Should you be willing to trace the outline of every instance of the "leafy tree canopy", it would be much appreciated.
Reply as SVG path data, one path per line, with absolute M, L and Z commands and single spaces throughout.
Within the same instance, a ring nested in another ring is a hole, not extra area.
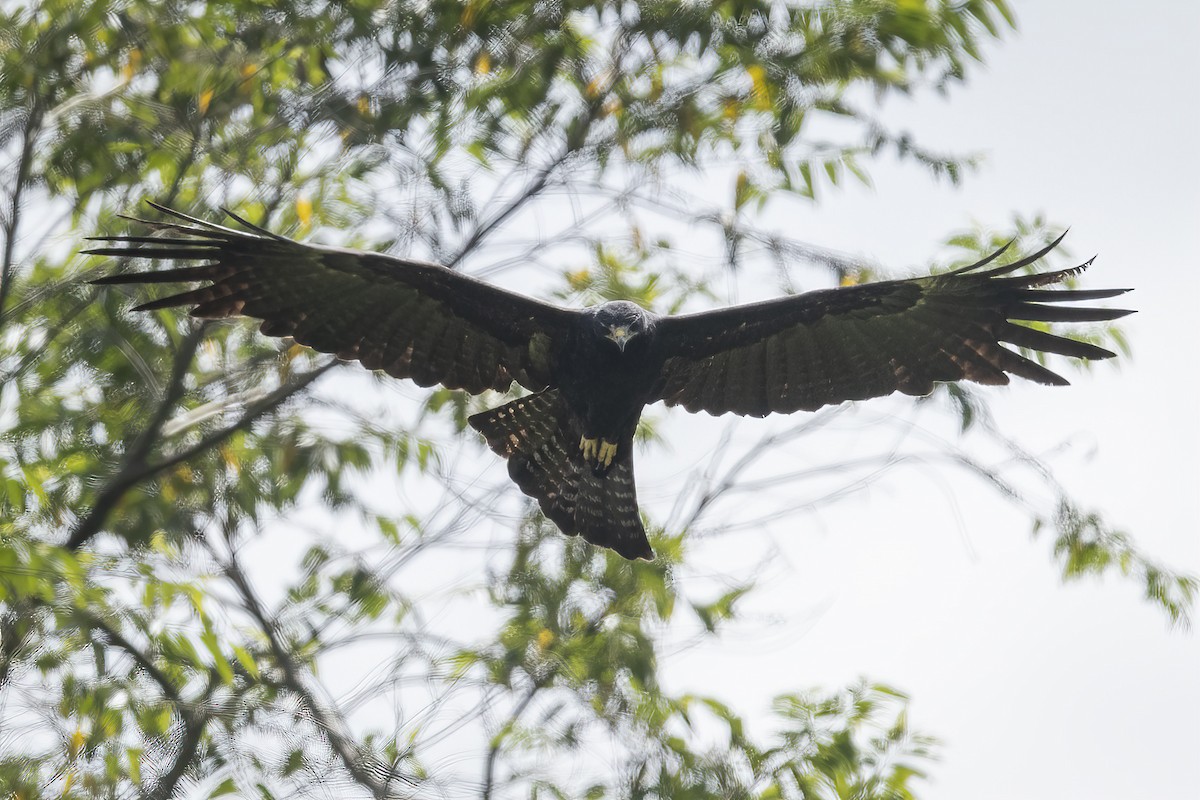
M 908 729 L 904 695 L 876 683 L 777 698 L 768 731 L 714 697 L 669 692 L 659 674 L 672 644 L 721 636 L 752 584 L 705 581 L 687 569 L 700 521 L 776 446 L 819 434 L 826 414 L 772 432 L 740 460 L 705 471 L 700 488 L 652 521 L 659 561 L 634 565 L 561 537 L 478 468 L 482 447 L 461 432 L 472 403 L 459 394 L 385 386 L 300 349 L 266 342 L 245 325 L 198 325 L 175 314 L 128 315 L 129 298 L 83 284 L 102 264 L 76 256 L 83 234 L 120 232 L 145 197 L 208 216 L 223 205 L 275 230 L 435 259 L 575 303 L 625 297 L 665 311 L 712 302 L 714 280 L 755 261 L 819 264 L 843 281 L 868 278 L 872 266 L 756 228 L 753 212 L 774 197 L 806 202 L 846 179 L 866 181 L 871 159 L 889 152 L 957 182 L 972 159 L 932 152 L 876 117 L 888 95 L 953 88 L 1014 20 L 1004 0 L 837 0 L 833 2 L 310 2 L 49 0 L 0 6 L 0 791 L 17 797 L 336 796 L 911 798 L 933 750 L 930 738 Z M 1128 538 L 1055 487 L 1049 506 L 1025 502 L 1018 478 L 989 468 L 948 439 L 944 450 L 1048 531 L 1065 577 L 1114 570 L 1137 577 L 1173 620 L 1184 619 L 1195 583 L 1143 559 Z M 953 386 L 917 406 L 999 441 L 976 394 Z M 953 236 L 964 263 L 1016 233 L 1025 242 L 1045 240 L 1046 224 L 1016 219 L 1005 232 Z M 711 236 L 721 257 L 699 265 L 678 244 L 692 235 Z M 729 170 L 729 197 L 696 196 L 697 175 Z M 652 448 L 659 432 L 652 419 L 641 433 Z M 1121 346 L 1116 328 L 1093 334 Z

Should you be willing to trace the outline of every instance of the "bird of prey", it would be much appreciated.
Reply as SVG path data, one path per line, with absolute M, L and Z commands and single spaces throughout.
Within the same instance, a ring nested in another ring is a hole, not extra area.
M 642 409 L 657 400 L 689 411 L 762 417 L 891 394 L 925 395 L 939 382 L 970 380 L 985 384 L 1008 384 L 1010 374 L 1044 384 L 1066 385 L 1066 379 L 1004 345 L 1084 359 L 1105 359 L 1115 354 L 1088 342 L 1061 337 L 1023 322 L 1090 322 L 1122 318 L 1128 310 L 1073 305 L 1122 294 L 1126 289 L 1070 290 L 1042 288 L 1078 274 L 1091 264 L 1036 275 L 1018 272 L 1047 254 L 1060 240 L 1025 258 L 994 266 L 1004 249 L 970 266 L 941 274 L 821 290 L 694 314 L 662 317 L 624 300 L 582 309 L 563 308 L 509 292 L 440 265 L 350 249 L 304 244 L 269 232 L 226 211 L 243 229 L 228 228 L 155 205 L 173 221 L 141 221 L 157 235 L 96 237 L 107 244 L 85 252 L 101 256 L 204 262 L 198 265 L 112 275 L 94 282 L 103 284 L 198 283 L 202 285 L 140 305 L 137 311 L 186 306 L 199 318 L 255 317 L 265 335 L 282 337 L 424 386 L 440 385 L 473 393 L 509 391 L 514 381 L 530 393 L 468 419 L 493 450 L 507 459 L 509 475 L 561 530 L 630 558 L 653 558 L 636 502 L 632 442 Z

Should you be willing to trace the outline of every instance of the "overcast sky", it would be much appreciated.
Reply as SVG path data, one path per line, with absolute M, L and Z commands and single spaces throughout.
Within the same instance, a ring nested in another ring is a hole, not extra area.
M 947 98 L 888 104 L 886 118 L 910 128 L 926 146 L 985 152 L 987 163 L 958 190 L 933 184 L 914 167 L 886 166 L 873 170 L 875 189 L 840 192 L 802 216 L 765 220 L 782 232 L 892 266 L 917 268 L 939 253 L 938 243 L 951 230 L 1037 213 L 1072 227 L 1068 244 L 1079 259 L 1098 253 L 1087 287 L 1136 286 L 1122 301 L 1140 312 L 1124 323 L 1135 354 L 1117 369 L 1104 365 L 1060 390 L 1019 383 L 991 394 L 996 420 L 1033 453 L 1047 454 L 1056 476 L 1084 506 L 1096 508 L 1153 556 L 1179 569 L 1200 573 L 1197 381 L 1191 363 L 1200 279 L 1195 233 L 1200 219 L 1200 154 L 1195 141 L 1200 118 L 1195 49 L 1200 39 L 1200 3 L 1176 2 L 1118 6 L 1077 0 L 1014 2 L 1020 32 L 987 52 L 988 66 Z M 1168 628 L 1162 613 L 1141 600 L 1133 582 L 1088 580 L 1061 585 L 1043 540 L 1031 541 L 1027 521 L 966 480 L 935 487 L 914 469 L 830 512 L 780 547 L 791 568 L 770 572 L 754 608 L 793 602 L 782 630 L 744 637 L 687 662 L 681 681 L 723 696 L 744 712 L 762 707 L 772 694 L 815 684 L 833 688 L 865 675 L 911 693 L 913 727 L 937 734 L 946 744 L 928 799 L 1194 798 L 1200 774 L 1200 637 Z

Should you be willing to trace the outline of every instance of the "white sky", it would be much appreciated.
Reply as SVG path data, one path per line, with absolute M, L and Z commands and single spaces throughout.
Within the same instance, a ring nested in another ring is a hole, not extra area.
M 986 166 L 957 189 L 934 185 L 913 166 L 873 167 L 874 189 L 828 193 L 812 212 L 776 224 L 783 233 L 899 268 L 927 263 L 946 234 L 976 221 L 1000 226 L 1013 211 L 1073 226 L 1067 243 L 1080 260 L 1099 252 L 1085 285 L 1137 287 L 1120 301 L 1140 311 L 1124 323 L 1135 354 L 1117 370 L 1104 365 L 1060 390 L 1023 383 L 990 394 L 996 419 L 1032 453 L 1071 445 L 1051 458 L 1055 474 L 1084 506 L 1098 509 L 1149 554 L 1181 570 L 1200 572 L 1197 380 L 1183 351 L 1195 337 L 1195 299 L 1200 292 L 1194 233 L 1200 220 L 1200 156 L 1195 142 L 1200 109 L 1194 48 L 1200 39 L 1200 3 L 1176 2 L 1118 6 L 1077 0 L 1014 3 L 1021 31 L 987 52 L 988 65 L 948 98 L 889 104 L 884 118 L 910 128 L 927 147 L 985 152 Z M 962 519 L 952 514 L 943 487 L 933 490 L 912 469 L 829 513 L 780 547 L 794 570 L 771 570 L 753 608 L 774 606 L 792 622 L 678 660 L 681 683 L 718 694 L 744 713 L 763 709 L 773 694 L 814 685 L 835 688 L 863 675 L 911 693 L 913 727 L 938 735 L 945 744 L 930 787 L 918 793 L 930 799 L 1194 798 L 1200 775 L 1200 635 L 1169 629 L 1161 612 L 1143 601 L 1129 581 L 1059 583 L 1045 539 L 1031 542 L 1026 521 L 966 484 L 952 483 Z M 643 456 L 639 476 L 654 471 Z

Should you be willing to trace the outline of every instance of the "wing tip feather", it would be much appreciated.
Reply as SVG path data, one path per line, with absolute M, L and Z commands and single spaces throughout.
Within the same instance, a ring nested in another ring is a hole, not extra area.
M 147 312 L 169 308 L 181 305 L 180 303 L 172 302 L 173 297 L 166 297 L 133 306 L 130 310 L 134 312 Z

